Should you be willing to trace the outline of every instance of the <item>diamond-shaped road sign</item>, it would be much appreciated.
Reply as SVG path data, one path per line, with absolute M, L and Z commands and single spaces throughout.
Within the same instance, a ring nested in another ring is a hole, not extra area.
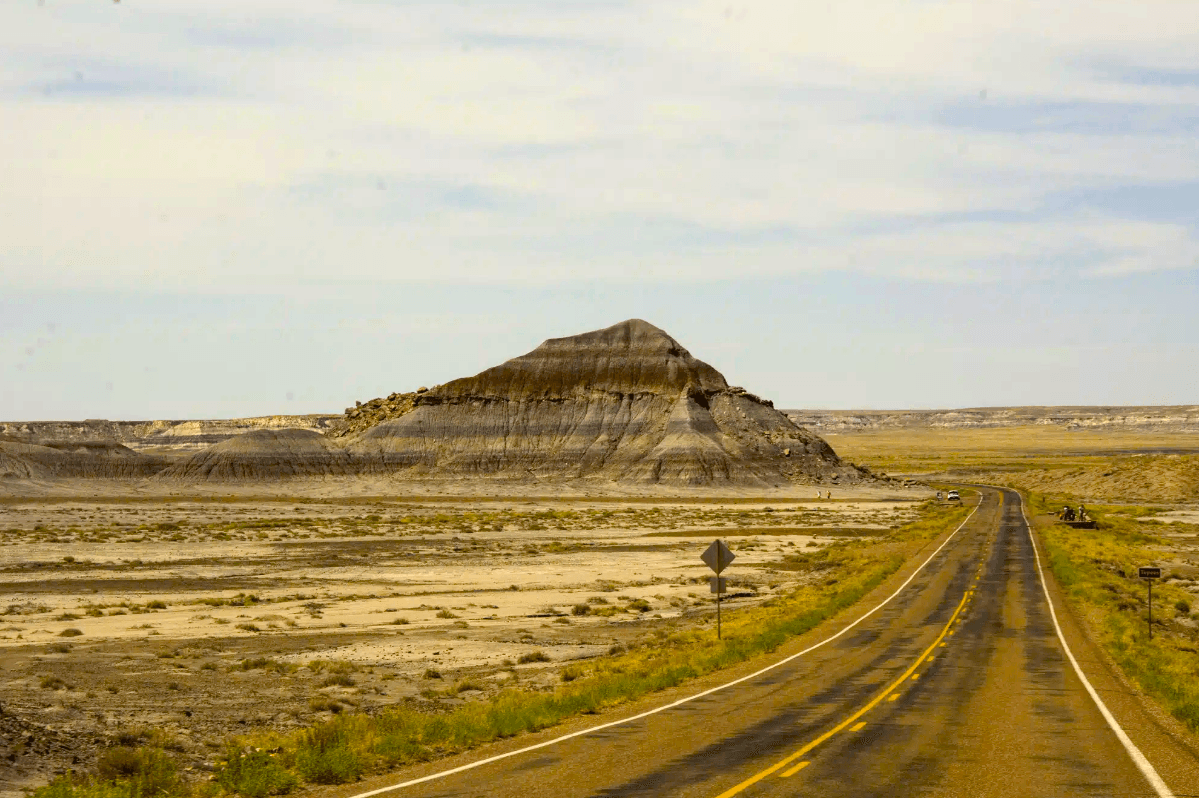
M 702 561 L 712 570 L 718 575 L 736 558 L 733 553 L 722 540 L 716 540 L 707 548 L 701 556 Z

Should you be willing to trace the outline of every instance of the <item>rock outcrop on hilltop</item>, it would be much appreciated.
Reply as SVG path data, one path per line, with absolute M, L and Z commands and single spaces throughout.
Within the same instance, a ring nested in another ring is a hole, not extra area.
M 5 439 L 0 441 L 0 478 L 14 479 L 91 478 L 132 479 L 148 477 L 164 469 L 169 463 L 167 459 L 143 455 L 120 444 L 108 442 L 72 443 L 50 443 L 46 445 L 33 445 Z
M 357 402 L 355 407 L 346 408 L 344 417 L 333 422 L 325 433 L 329 438 L 342 438 L 360 433 L 383 422 L 397 418 L 411 411 L 415 406 L 416 397 L 420 394 L 427 392 L 427 388 L 422 387 L 415 392 L 407 393 L 393 393 L 385 398 L 376 398 L 365 403 Z
M 667 333 L 642 320 L 630 320 L 598 331 L 546 341 L 535 350 L 472 377 L 455 380 L 427 391 L 389 396 L 391 411 L 378 399 L 372 414 L 387 419 L 347 436 L 347 448 L 361 469 L 377 473 L 404 472 L 412 475 L 483 476 L 589 479 L 672 485 L 739 484 L 761 486 L 797 481 L 859 481 L 868 473 L 842 463 L 826 442 L 796 425 L 766 401 L 728 383 L 716 369 L 694 357 Z M 351 423 L 362 416 L 361 407 L 346 412 Z
M 350 475 L 356 471 L 347 452 L 316 431 L 297 429 L 265 429 L 244 433 L 195 454 L 158 473 L 157 480 L 192 482 L 211 481 L 253 482 L 267 480 Z

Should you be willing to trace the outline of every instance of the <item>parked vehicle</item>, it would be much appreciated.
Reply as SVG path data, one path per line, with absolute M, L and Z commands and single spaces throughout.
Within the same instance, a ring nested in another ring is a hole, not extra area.
M 947 501 L 961 501 L 960 495 L 957 490 L 952 490 L 948 492 L 946 497 Z

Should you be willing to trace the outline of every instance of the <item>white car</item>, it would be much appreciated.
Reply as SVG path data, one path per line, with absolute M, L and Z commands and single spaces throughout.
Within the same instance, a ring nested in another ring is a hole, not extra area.
M 946 496 L 947 501 L 961 501 L 960 493 L 956 490 L 952 490 L 948 492 L 947 497 Z

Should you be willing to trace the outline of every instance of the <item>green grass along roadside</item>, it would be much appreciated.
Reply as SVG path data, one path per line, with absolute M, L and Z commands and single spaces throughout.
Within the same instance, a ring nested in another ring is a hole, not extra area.
M 674 633 L 658 630 L 651 643 L 592 662 L 573 664 L 563 671 L 563 684 L 549 692 L 508 689 L 492 698 L 464 704 L 444 713 L 427 713 L 398 705 L 378 715 L 343 714 L 299 732 L 257 734 L 230 740 L 214 781 L 199 783 L 181 780 L 159 750 L 140 755 L 156 769 L 149 775 L 134 766 L 122 773 L 67 774 L 32 793 L 32 798 L 204 798 L 233 794 L 253 798 L 289 793 L 302 784 L 351 783 L 362 776 L 454 754 L 491 741 L 548 728 L 576 715 L 596 713 L 776 650 L 790 638 L 805 633 L 857 602 L 899 569 L 920 546 L 957 527 L 970 512 L 969 507 L 923 504 L 919 518 L 878 540 L 848 539 L 817 550 L 793 554 L 773 566 L 810 574 L 809 583 L 787 596 L 771 599 L 759 607 L 726 613 L 723 639 L 717 640 L 711 625 Z
M 1139 566 L 1161 564 L 1167 541 L 1154 533 L 1162 527 L 1145 508 L 1088 505 L 1088 512 L 1100 522 L 1098 530 L 1076 529 L 1054 522 L 1051 515 L 1065 504 L 1077 505 L 1072 497 L 1025 494 L 1029 513 L 1043 542 L 1050 569 L 1070 603 L 1092 622 L 1099 644 L 1133 683 L 1193 732 L 1199 732 L 1199 628 L 1193 622 L 1199 619 L 1199 604 L 1195 596 L 1177 585 L 1181 575 L 1175 567 L 1163 567 L 1163 579 L 1156 581 L 1153 592 L 1154 639 L 1148 639 L 1148 585 L 1137 576 Z

